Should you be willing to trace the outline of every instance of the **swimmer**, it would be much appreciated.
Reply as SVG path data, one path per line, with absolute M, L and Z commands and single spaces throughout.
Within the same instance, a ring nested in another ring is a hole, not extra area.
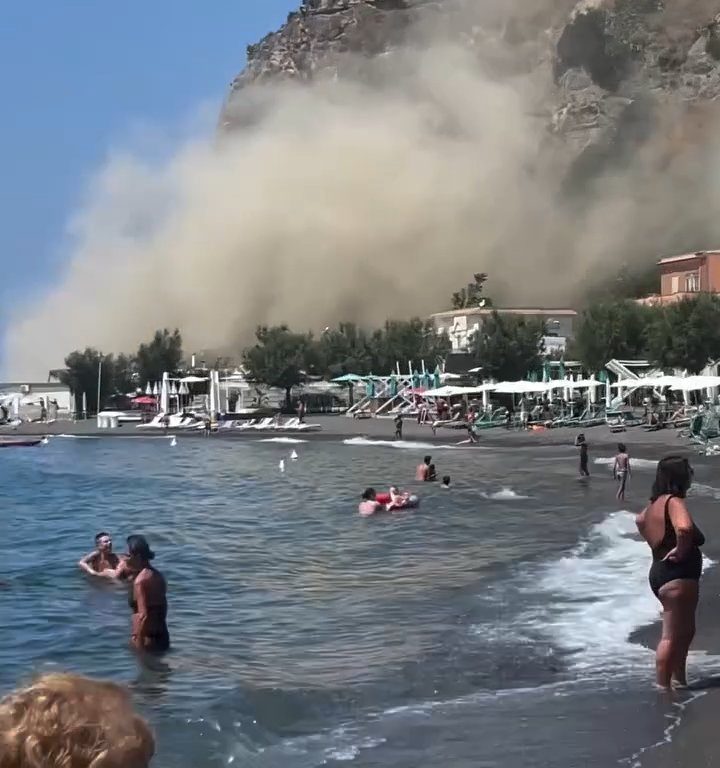
M 576 438 L 575 442 L 575 446 L 580 448 L 580 458 L 579 469 L 581 477 L 589 477 L 590 475 L 588 465 L 589 458 L 588 455 L 588 444 L 585 438 L 584 433 L 580 433 Z
M 434 469 L 434 465 L 431 464 L 432 457 L 430 455 L 426 455 L 422 463 L 417 466 L 416 471 L 415 480 L 424 482 L 430 480 L 430 471 L 431 465 Z
M 361 516 L 367 517 L 372 515 L 383 509 L 383 505 L 376 499 L 376 491 L 372 488 L 367 488 L 362 495 L 362 499 L 358 507 L 358 511 Z
M 385 508 L 389 512 L 397 509 L 401 509 L 406 506 L 410 498 L 410 494 L 406 492 L 401 492 L 395 485 L 389 488 L 390 501 Z
M 447 475 L 442 478 L 441 489 L 450 489 L 451 485 L 451 479 L 449 475 Z
M 430 464 L 429 466 L 429 470 L 428 474 L 427 481 L 433 482 L 437 480 L 437 476 L 436 469 L 434 464 Z
M 112 552 L 112 538 L 107 532 L 100 532 L 95 537 L 96 550 L 82 558 L 78 564 L 81 569 L 90 575 L 96 576 L 100 575 L 104 576 L 109 572 L 115 572 L 121 564 L 121 558 Z
M 631 473 L 629 456 L 625 445 L 621 443 L 618 446 L 618 453 L 616 456 L 613 471 L 614 477 L 619 483 L 616 499 L 625 501 L 625 493 L 627 481 Z
M 127 538 L 128 550 L 128 565 L 137 572 L 128 601 L 132 611 L 132 623 L 131 642 L 135 649 L 152 652 L 164 652 L 170 648 L 170 640 L 166 622 L 167 611 L 166 582 L 161 573 L 151 566 L 151 562 L 155 556 L 144 536 L 132 535 Z

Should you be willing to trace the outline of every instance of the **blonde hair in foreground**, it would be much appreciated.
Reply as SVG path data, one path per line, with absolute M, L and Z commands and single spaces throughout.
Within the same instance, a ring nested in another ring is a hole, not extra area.
M 41 677 L 28 687 L 14 691 L 0 701 L 0 768 L 147 768 L 154 753 L 154 738 L 146 722 L 134 712 L 128 691 L 115 684 L 69 674 L 49 674 Z

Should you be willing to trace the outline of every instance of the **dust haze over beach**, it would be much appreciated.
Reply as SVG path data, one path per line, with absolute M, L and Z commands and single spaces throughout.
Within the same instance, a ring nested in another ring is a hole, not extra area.
M 381 58 L 372 68 L 371 84 L 343 80 L 257 86 L 247 91 L 258 119 L 219 139 L 215 134 L 188 141 L 168 159 L 159 160 L 116 150 L 91 183 L 83 205 L 71 216 L 68 236 L 72 252 L 66 269 L 47 293 L 15 308 L 6 339 L 6 367 L 17 377 L 43 376 L 71 350 L 91 345 L 108 352 L 132 351 L 158 327 L 181 327 L 187 350 L 215 349 L 236 352 L 251 339 L 256 324 L 286 322 L 299 329 L 321 329 L 342 319 L 377 326 L 389 318 L 447 310 L 450 295 L 480 270 L 490 273 L 489 293 L 502 304 L 571 305 L 592 283 L 609 275 L 622 263 L 649 260 L 674 250 L 717 246 L 717 146 L 711 129 L 678 151 L 662 126 L 683 120 L 682 107 L 670 104 L 657 118 L 655 135 L 636 153 L 579 192 L 567 192 L 567 148 L 550 130 L 553 83 L 550 63 L 527 72 L 498 73 L 497 62 L 515 56 L 499 36 L 487 42 L 493 66 L 466 49 L 436 41 L 418 50 Z M 567 12 L 573 3 L 557 0 L 552 10 Z M 494 13 L 499 4 L 482 1 L 476 5 Z

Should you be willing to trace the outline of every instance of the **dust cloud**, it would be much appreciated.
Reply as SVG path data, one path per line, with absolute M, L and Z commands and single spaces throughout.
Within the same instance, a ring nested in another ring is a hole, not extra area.
M 508 305 L 572 305 L 591 282 L 605 278 L 620 262 L 653 258 L 661 248 L 713 246 L 705 242 L 686 242 L 688 220 L 698 233 L 706 229 L 718 196 L 715 163 L 709 163 L 712 132 L 688 153 L 654 141 L 579 192 L 567 191 L 568 150 L 549 129 L 554 86 L 549 55 L 539 65 L 499 75 L 497 62 L 504 44 L 497 36 L 490 66 L 467 48 L 438 43 L 383 58 L 369 85 L 342 79 L 258 87 L 250 94 L 260 118 L 219 139 L 215 135 L 186 143 L 169 160 L 155 161 L 116 152 L 91 184 L 85 203 L 71 221 L 72 254 L 64 274 L 45 297 L 18 308 L 7 335 L 7 367 L 14 377 L 42 376 L 71 350 L 91 345 L 108 352 L 132 351 L 158 327 L 181 327 L 187 350 L 214 349 L 237 353 L 258 324 L 286 322 L 299 329 L 321 329 L 343 319 L 375 327 L 388 318 L 447 310 L 450 295 L 480 270 L 490 273 L 489 293 Z M 707 208 L 692 207 L 700 192 Z

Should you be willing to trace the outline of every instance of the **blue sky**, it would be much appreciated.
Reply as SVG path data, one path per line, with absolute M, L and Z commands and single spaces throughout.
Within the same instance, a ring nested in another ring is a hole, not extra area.
M 98 0 L 2 0 L 2 19 L 0 25 L 0 91 L 3 107 L 0 122 L 0 338 L 4 329 L 4 316 L 14 303 L 46 286 L 63 266 L 65 225 L 79 201 L 90 176 L 100 167 L 109 150 L 130 140 L 140 124 L 172 131 L 173 126 L 186 124 L 201 104 L 221 102 L 233 77 L 244 66 L 246 45 L 281 25 L 300 0 L 124 0 L 114 3 Z

